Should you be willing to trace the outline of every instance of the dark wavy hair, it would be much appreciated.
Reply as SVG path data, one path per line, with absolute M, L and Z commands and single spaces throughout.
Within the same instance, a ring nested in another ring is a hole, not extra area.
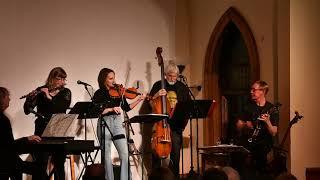
M 52 88 L 53 84 L 55 78 L 66 78 L 67 76 L 66 72 L 65 71 L 62 67 L 57 67 L 53 68 L 50 72 L 46 81 L 46 86 L 50 88 Z
M 3 101 L 6 96 L 9 96 L 9 91 L 4 87 L 0 87 L 0 108 L 1 112 L 4 110 L 3 107 L 4 109 L 3 104 L 4 102 Z
M 114 72 L 112 73 L 116 73 L 111 69 L 107 68 L 102 68 L 104 69 L 101 69 L 98 76 L 98 80 L 99 88 L 101 89 L 105 89 L 105 81 L 109 73 Z

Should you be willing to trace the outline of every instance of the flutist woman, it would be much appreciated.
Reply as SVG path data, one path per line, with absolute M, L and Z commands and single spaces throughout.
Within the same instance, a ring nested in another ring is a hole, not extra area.
M 54 67 L 50 72 L 44 86 L 38 87 L 38 88 L 26 96 L 26 100 L 24 104 L 24 111 L 26 115 L 27 115 L 33 112 L 37 114 L 37 118 L 35 121 L 35 130 L 34 134 L 40 136 L 41 136 L 52 115 L 58 113 L 65 113 L 69 106 L 71 102 L 71 91 L 67 88 L 65 88 L 67 75 L 64 69 L 60 67 Z M 42 167 L 46 170 L 48 159 L 48 153 L 34 153 L 33 156 L 36 162 Z M 37 106 L 37 111 L 32 110 Z

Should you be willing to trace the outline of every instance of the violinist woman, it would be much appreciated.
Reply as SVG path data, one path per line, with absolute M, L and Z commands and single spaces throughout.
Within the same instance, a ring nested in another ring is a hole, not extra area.
M 65 88 L 67 75 L 64 69 L 60 67 L 54 67 L 50 72 L 46 81 L 45 85 L 39 87 L 28 95 L 24 104 L 24 111 L 26 115 L 33 113 L 37 114 L 37 118 L 35 121 L 35 130 L 34 134 L 40 136 L 41 136 L 47 125 L 52 115 L 58 113 L 66 113 L 67 108 L 68 109 L 71 102 L 71 91 L 67 88 Z M 34 153 L 32 158 L 35 158 L 35 162 L 45 170 L 46 170 L 49 156 L 48 153 Z M 37 106 L 37 112 L 33 110 Z M 57 173 L 63 175 L 64 170 L 63 173 Z
M 113 168 L 111 157 L 111 142 L 113 142 L 118 152 L 121 164 L 121 171 L 120 180 L 128 180 L 130 173 L 129 169 L 127 140 L 125 136 L 125 130 L 123 124 L 123 120 L 121 114 L 123 110 L 127 112 L 134 108 L 135 106 L 145 98 L 145 95 L 140 95 L 133 103 L 129 104 L 124 96 L 122 96 L 121 91 L 118 95 L 118 97 L 112 97 L 110 92 L 111 92 L 118 88 L 118 85 L 115 84 L 115 73 L 113 70 L 106 68 L 102 68 L 98 76 L 99 89 L 94 93 L 93 100 L 96 103 L 103 104 L 105 105 L 103 109 L 101 114 L 102 119 L 100 117 L 98 124 L 98 130 L 100 130 L 100 125 L 102 120 L 107 124 L 109 131 L 106 127 L 105 131 L 105 158 L 104 162 L 105 166 L 105 178 L 112 180 L 114 179 Z M 99 137 L 101 137 L 101 132 L 98 131 Z

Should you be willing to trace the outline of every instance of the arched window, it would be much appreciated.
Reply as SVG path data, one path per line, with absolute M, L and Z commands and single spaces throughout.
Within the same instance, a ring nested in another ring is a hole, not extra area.
M 223 135 L 222 127 L 223 123 L 222 118 L 228 117 L 228 119 L 232 119 L 232 116 L 236 116 L 236 113 L 241 110 L 240 106 L 243 100 L 239 97 L 246 94 L 251 83 L 259 79 L 260 70 L 259 65 L 259 59 L 255 39 L 249 26 L 245 20 L 235 8 L 231 7 L 224 13 L 218 22 L 210 38 L 206 54 L 204 68 L 204 97 L 208 99 L 215 99 L 217 102 L 212 117 L 209 117 L 204 123 L 204 145 L 211 145 L 215 144 L 216 140 Z M 228 101 L 227 106 L 223 106 L 224 99 Z

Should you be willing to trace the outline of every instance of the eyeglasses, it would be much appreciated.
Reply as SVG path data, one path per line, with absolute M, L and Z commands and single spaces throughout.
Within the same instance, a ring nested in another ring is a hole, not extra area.
M 55 79 L 59 81 L 67 81 L 66 78 L 56 77 Z
M 264 90 L 260 88 L 251 88 L 250 91 L 254 92 L 260 90 Z

